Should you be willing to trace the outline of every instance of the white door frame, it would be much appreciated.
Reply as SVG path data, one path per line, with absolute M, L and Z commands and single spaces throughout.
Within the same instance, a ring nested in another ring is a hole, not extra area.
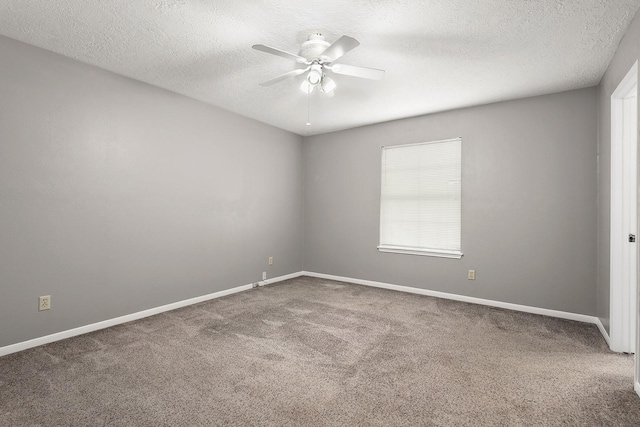
M 637 156 L 638 130 L 638 104 L 637 100 L 638 82 L 638 62 L 636 62 L 611 96 L 611 225 L 610 308 L 610 349 L 619 352 L 635 352 L 637 356 L 640 342 L 637 338 L 638 324 L 638 303 L 637 268 L 639 264 L 637 256 L 637 243 L 633 244 L 628 242 L 628 234 L 638 234 L 637 196 L 638 182 L 638 160 Z M 635 389 L 640 393 L 637 376 L 640 372 L 640 363 L 636 357 Z

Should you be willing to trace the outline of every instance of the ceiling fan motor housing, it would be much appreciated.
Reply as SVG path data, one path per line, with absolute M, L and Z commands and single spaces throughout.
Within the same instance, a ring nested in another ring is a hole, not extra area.
M 309 39 L 302 44 L 298 55 L 310 60 L 319 59 L 321 54 L 331 45 L 328 43 L 323 35 L 319 33 L 314 33 L 316 34 L 312 34 L 307 38 Z

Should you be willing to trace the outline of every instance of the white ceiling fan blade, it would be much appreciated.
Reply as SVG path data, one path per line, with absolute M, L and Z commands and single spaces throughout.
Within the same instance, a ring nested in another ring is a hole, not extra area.
M 343 35 L 326 49 L 322 53 L 319 57 L 323 59 L 327 62 L 332 62 L 336 60 L 348 52 L 356 47 L 360 44 L 356 39 L 345 35 Z
M 334 73 L 339 74 L 363 78 L 374 80 L 379 80 L 383 78 L 385 71 L 377 69 L 362 67 L 348 65 L 342 64 L 334 64 L 330 68 Z
M 276 77 L 267 81 L 263 82 L 258 85 L 262 86 L 269 86 L 281 81 L 287 78 L 297 76 L 309 70 L 309 67 L 305 68 L 302 68 L 293 70 Z
M 261 51 L 286 58 L 288 59 L 292 59 L 299 63 L 309 64 L 309 61 L 305 58 L 298 55 L 287 52 L 279 49 L 264 45 L 260 44 L 257 44 L 252 46 L 253 49 Z

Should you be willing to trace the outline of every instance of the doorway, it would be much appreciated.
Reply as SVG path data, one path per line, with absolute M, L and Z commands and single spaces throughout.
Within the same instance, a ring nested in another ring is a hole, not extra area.
M 610 287 L 611 291 L 610 306 L 610 346 L 612 351 L 639 354 L 638 349 L 640 342 L 637 338 L 638 326 L 638 251 L 637 247 L 638 221 L 637 193 L 638 189 L 638 98 L 638 63 L 636 62 L 611 96 L 611 266 Z M 638 383 L 640 368 L 640 362 L 636 356 L 635 390 L 640 394 Z

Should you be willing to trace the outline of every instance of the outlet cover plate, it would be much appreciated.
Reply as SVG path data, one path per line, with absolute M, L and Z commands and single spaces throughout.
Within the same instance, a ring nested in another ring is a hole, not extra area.
M 40 296 L 39 299 L 39 311 L 49 310 L 51 307 L 51 298 L 50 294 L 45 296 Z

